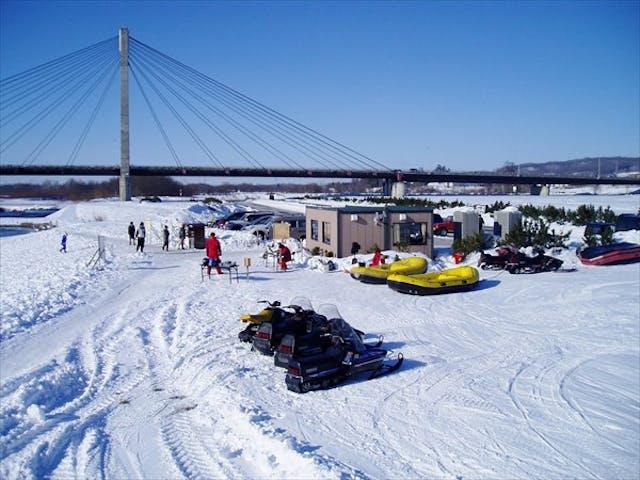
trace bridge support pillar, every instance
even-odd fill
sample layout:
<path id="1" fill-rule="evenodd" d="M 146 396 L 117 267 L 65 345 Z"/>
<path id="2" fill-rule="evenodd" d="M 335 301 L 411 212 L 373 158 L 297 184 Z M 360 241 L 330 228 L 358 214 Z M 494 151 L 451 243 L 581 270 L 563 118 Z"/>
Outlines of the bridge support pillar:
<path id="1" fill-rule="evenodd" d="M 404 182 L 393 182 L 391 186 L 391 197 L 394 198 L 400 199 L 405 197 L 406 191 L 406 183 Z"/>
<path id="2" fill-rule="evenodd" d="M 123 175 L 121 174 L 119 181 L 119 193 L 121 201 L 131 201 L 131 179 L 129 174 Z"/>
<path id="3" fill-rule="evenodd" d="M 392 183 L 394 183 L 389 179 L 386 179 L 386 178 L 382 180 L 382 195 L 385 196 L 391 196 L 392 187 Z"/>
<path id="4" fill-rule="evenodd" d="M 129 110 L 128 77 L 128 63 L 129 41 L 128 30 L 126 27 L 122 27 L 119 32 L 120 67 L 121 85 L 121 110 L 120 114 L 121 118 L 121 159 L 120 180 L 119 184 L 121 201 L 131 201 L 131 195 L 130 162 L 129 137 Z"/>
<path id="5" fill-rule="evenodd" d="M 539 184 L 533 184 L 530 188 L 530 194 L 532 195 L 545 196 L 549 196 L 550 194 L 550 185 L 546 184 L 541 185 Z"/>

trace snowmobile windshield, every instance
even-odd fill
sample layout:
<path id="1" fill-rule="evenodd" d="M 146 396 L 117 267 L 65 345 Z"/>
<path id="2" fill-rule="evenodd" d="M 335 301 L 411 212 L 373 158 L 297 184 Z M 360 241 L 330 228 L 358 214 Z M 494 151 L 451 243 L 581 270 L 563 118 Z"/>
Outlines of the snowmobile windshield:
<path id="1" fill-rule="evenodd" d="M 342 317 L 335 304 L 321 304 L 316 312 L 324 316 L 329 320 L 333 319 L 342 318 Z"/>
<path id="2" fill-rule="evenodd" d="M 358 353 L 367 350 L 361 338 L 345 320 L 341 318 L 331 318 L 332 330 L 332 334 L 335 336 L 339 336 L 343 339 L 345 343 L 349 343 L 352 345 L 354 352 Z"/>
<path id="3" fill-rule="evenodd" d="M 290 305 L 295 305 L 300 307 L 304 311 L 312 311 L 314 310 L 312 304 L 308 298 L 303 296 L 299 296 L 292 298 L 289 304 Z"/>

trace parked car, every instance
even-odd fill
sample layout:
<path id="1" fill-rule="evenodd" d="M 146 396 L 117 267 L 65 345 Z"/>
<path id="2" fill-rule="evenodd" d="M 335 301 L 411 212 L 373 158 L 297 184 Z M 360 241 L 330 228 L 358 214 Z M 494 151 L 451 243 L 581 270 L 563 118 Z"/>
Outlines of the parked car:
<path id="1" fill-rule="evenodd" d="M 433 225 L 432 230 L 435 235 L 444 236 L 451 232 L 454 232 L 454 226 L 453 217 L 450 216 L 444 219 L 438 214 L 433 214 Z"/>
<path id="2" fill-rule="evenodd" d="M 247 232 L 251 233 L 261 238 L 265 238 L 258 234 L 266 229 L 268 230 L 273 220 L 273 215 L 268 215 L 266 216 L 260 216 L 249 222 L 240 229 Z"/>
<path id="3" fill-rule="evenodd" d="M 289 236 L 302 241 L 306 235 L 306 217 L 302 214 L 293 214 L 289 215 L 283 214 L 279 214 L 270 218 L 268 222 L 253 225 L 245 227 L 244 230 L 248 231 L 255 235 L 261 239 L 273 239 L 273 225 L 277 223 L 289 223 Z"/>
<path id="4" fill-rule="evenodd" d="M 640 230 L 640 215 L 636 214 L 620 214 L 616 220 L 615 230 L 617 231 Z"/>
<path id="5" fill-rule="evenodd" d="M 224 228 L 228 230 L 239 230 L 241 229 L 250 223 L 260 218 L 267 217 L 272 217 L 274 214 L 274 212 L 268 211 L 253 211 L 249 212 L 246 212 L 240 219 L 228 222 L 225 224 Z"/>
<path id="6" fill-rule="evenodd" d="M 233 212 L 227 215 L 212 222 L 213 223 L 208 226 L 213 227 L 224 228 L 227 222 L 238 220 L 247 212 L 243 210 L 239 211 Z"/>

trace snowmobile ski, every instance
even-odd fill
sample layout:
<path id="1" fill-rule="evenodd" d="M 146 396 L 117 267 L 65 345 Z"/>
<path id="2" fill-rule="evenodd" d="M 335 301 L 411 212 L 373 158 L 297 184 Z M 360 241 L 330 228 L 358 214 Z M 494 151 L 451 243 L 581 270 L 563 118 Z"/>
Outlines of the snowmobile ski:
<path id="1" fill-rule="evenodd" d="M 393 372 L 399 369 L 403 362 L 403 354 L 399 352 L 393 364 L 387 364 L 383 363 L 377 370 L 373 371 L 369 378 L 370 379 L 378 378 L 385 375 Z"/>

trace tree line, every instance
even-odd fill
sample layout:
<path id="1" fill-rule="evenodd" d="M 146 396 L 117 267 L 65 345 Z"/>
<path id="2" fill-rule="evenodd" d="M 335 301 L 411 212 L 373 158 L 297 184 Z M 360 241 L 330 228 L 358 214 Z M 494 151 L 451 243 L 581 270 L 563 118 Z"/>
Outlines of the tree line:
<path id="1" fill-rule="evenodd" d="M 363 192 L 375 185 L 375 181 L 355 179 L 348 182 L 333 182 L 325 184 L 312 183 L 300 184 L 282 183 L 268 184 L 238 183 L 225 183 L 218 185 L 213 185 L 202 183 L 182 184 L 171 177 L 160 176 L 136 177 L 131 181 L 132 197 L 173 196 L 193 197 L 198 195 L 231 193 L 239 191 L 248 192 L 257 192 L 270 191 L 286 193 L 328 193 Z M 65 182 L 53 182 L 48 180 L 40 184 L 22 183 L 0 185 L 0 195 L 4 197 L 23 198 L 43 197 L 65 199 L 75 201 L 88 200 L 96 198 L 119 197 L 119 179 L 114 178 L 103 181 L 84 181 L 71 179 Z"/>

